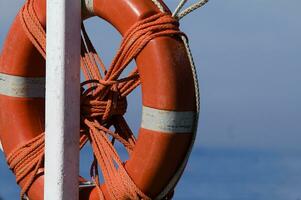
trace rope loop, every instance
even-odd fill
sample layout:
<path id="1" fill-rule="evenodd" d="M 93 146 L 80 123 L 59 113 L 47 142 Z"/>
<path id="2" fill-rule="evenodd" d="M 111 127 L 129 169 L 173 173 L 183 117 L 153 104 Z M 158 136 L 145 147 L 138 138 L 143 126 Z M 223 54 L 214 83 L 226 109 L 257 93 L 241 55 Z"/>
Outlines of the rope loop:
<path id="1" fill-rule="evenodd" d="M 189 0 L 181 0 L 175 10 L 172 15 L 175 19 L 179 20 L 181 19 L 192 12 L 202 7 L 207 3 L 208 3 L 209 0 L 199 0 L 195 3 L 191 5 L 187 8 L 182 11 L 181 11 L 184 6 L 187 2 Z"/>
<path id="2" fill-rule="evenodd" d="M 130 155 L 133 151 L 136 143 L 136 139 L 123 116 L 127 107 L 126 96 L 141 84 L 137 66 L 124 78 L 120 78 L 123 72 L 131 61 L 136 58 L 145 46 L 153 39 L 160 36 L 187 37 L 179 29 L 179 22 L 168 13 L 159 13 L 139 21 L 132 26 L 125 34 L 119 49 L 111 64 L 108 69 L 104 65 L 88 36 L 84 26 L 82 24 L 81 55 L 81 68 L 86 79 L 81 85 L 81 137 L 79 143 L 81 149 L 89 140 L 93 150 L 94 160 L 91 166 L 91 174 L 93 182 L 96 186 L 99 192 L 100 199 L 104 199 L 100 186 L 98 171 L 98 165 L 100 168 L 111 200 L 123 200 L 127 199 L 136 200 L 150 200 L 151 198 L 144 194 L 135 184 L 125 169 L 124 164 L 114 146 L 115 140 L 119 141 L 125 148 Z M 16 175 L 17 182 L 26 181 L 22 186 L 21 199 L 23 199 L 34 181 L 43 172 L 45 135 L 41 133 L 27 143 L 15 149 L 11 154 L 7 156 L 7 162 L 11 169 Z M 46 52 L 46 33 L 39 21 L 33 6 L 34 0 L 27 0 L 19 15 L 25 32 L 30 40 L 33 44 L 45 58 Z M 172 195 L 172 190 L 169 194 L 161 199 L 169 199 Z M 110 128 L 113 127 L 114 131 Z"/>
<path id="3" fill-rule="evenodd" d="M 81 117 L 87 118 L 100 117 L 103 122 L 107 120 L 114 115 L 122 115 L 126 112 L 127 104 L 126 97 L 122 97 L 118 88 L 118 81 L 104 82 L 99 81 L 95 80 L 86 81 L 82 84 L 81 105 Z M 95 84 L 85 89 L 84 90 L 84 86 L 90 84 Z"/>

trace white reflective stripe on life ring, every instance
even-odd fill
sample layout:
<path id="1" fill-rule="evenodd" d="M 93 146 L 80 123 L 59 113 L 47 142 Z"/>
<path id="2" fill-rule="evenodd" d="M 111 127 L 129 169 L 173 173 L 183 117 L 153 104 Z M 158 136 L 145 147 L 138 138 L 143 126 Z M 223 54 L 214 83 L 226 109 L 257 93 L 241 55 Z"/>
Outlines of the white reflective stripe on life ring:
<path id="1" fill-rule="evenodd" d="M 24 77 L 11 75 L 0 73 L 0 94 L 7 96 L 14 97 L 36 98 L 41 98 L 45 97 L 45 77 Z"/>
<path id="2" fill-rule="evenodd" d="M 195 112 L 191 111 L 179 112 L 181 111 L 173 111 L 161 110 L 143 106 L 141 127 L 149 130 L 168 133 L 192 133 L 194 129 L 195 117 L 196 116 Z"/>

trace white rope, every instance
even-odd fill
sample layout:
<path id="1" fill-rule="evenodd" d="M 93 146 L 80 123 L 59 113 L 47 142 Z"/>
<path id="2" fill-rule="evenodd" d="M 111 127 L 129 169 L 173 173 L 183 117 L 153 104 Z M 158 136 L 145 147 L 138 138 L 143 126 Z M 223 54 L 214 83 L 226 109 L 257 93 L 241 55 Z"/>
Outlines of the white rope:
<path id="1" fill-rule="evenodd" d="M 81 0 L 82 8 L 82 15 L 83 19 L 86 19 L 90 17 L 94 16 L 94 0 Z"/>
<path id="2" fill-rule="evenodd" d="M 0 150 L 3 151 L 3 146 L 2 148 L 1 139 L 0 141 Z"/>
<path id="3" fill-rule="evenodd" d="M 193 147 L 196 137 L 197 130 L 200 110 L 200 94 L 198 80 L 196 69 L 193 58 L 188 41 L 183 35 L 181 38 L 184 43 L 185 47 L 189 60 L 190 63 L 193 76 L 195 90 L 196 106 L 196 110 L 197 110 L 193 129 L 192 140 L 189 148 L 185 158 L 184 158 L 183 162 L 172 178 L 162 192 L 157 196 L 155 200 L 160 200 L 164 198 L 171 190 L 176 184 L 178 181 L 184 170 L 187 163 Z"/>
<path id="4" fill-rule="evenodd" d="M 190 48 L 189 43 L 186 37 L 182 36 L 181 38 L 185 46 L 186 51 L 188 56 L 192 72 L 194 83 L 195 90 L 196 106 L 196 111 L 197 109 L 196 115 L 193 133 L 193 136 L 191 144 L 185 158 L 183 162 L 168 184 L 155 199 L 156 200 L 160 200 L 164 198 L 168 193 L 175 186 L 184 170 L 185 166 L 187 165 L 188 159 L 192 150 L 193 145 L 195 141 L 197 130 L 199 117 L 200 107 L 200 96 L 198 80 L 196 69 L 192 54 Z M 173 17 L 179 20 L 188 14 L 199 8 L 200 8 L 208 2 L 208 0 L 201 0 L 198 2 L 188 7 L 188 8 L 181 12 L 180 11 L 187 2 L 187 0 L 181 0 L 178 5 L 173 14 Z M 159 0 L 152 0 L 154 3 L 159 8 L 161 12 L 165 12 Z"/>
<path id="5" fill-rule="evenodd" d="M 174 17 L 176 17 L 180 11 L 187 2 L 187 0 L 181 0 L 175 10 L 172 15 Z"/>
<path id="6" fill-rule="evenodd" d="M 173 13 L 173 15 L 172 16 L 179 20 L 190 13 L 199 8 L 203 7 L 209 0 L 200 0 L 197 2 L 193 4 L 184 10 L 182 12 L 181 10 L 183 7 L 187 2 L 187 0 L 181 0 L 177 7 Z"/>
<path id="7" fill-rule="evenodd" d="M 152 0 L 152 1 L 159 9 L 163 14 L 165 12 L 164 8 L 161 3 L 157 0 Z"/>

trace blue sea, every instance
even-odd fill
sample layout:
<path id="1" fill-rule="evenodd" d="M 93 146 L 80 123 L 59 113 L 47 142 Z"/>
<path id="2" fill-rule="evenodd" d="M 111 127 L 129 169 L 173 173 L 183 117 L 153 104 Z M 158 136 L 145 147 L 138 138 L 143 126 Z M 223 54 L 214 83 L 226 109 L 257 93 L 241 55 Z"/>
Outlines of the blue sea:
<path id="1" fill-rule="evenodd" d="M 301 184 L 301 155 L 294 152 L 254 150 L 250 149 L 225 149 L 211 147 L 205 148 L 200 147 L 194 149 L 185 172 L 176 189 L 174 200 L 188 199 L 205 200 L 301 200 L 301 192 L 300 188 Z M 18 199 L 19 195 L 19 191 L 18 187 L 15 183 L 14 177 L 8 169 L 1 152 L 0 161 L 0 195 L 3 200 L 11 200 Z M 82 167 L 83 175 L 87 172 Z M 87 161 L 83 157 L 81 161 Z"/>
<path id="2" fill-rule="evenodd" d="M 301 200 L 301 103 L 301 58 L 301 19 L 301 0 L 284 1 L 278 0 L 228 0 L 226 1 L 210 1 L 203 9 L 188 16 L 181 21 L 181 29 L 189 36 L 191 48 L 197 68 L 201 92 L 201 113 L 198 137 L 185 172 L 176 189 L 175 200 Z M 109 65 L 120 42 L 120 35 L 114 28 L 98 18 L 93 18 L 85 23 L 89 34 L 98 52 L 100 52 L 105 64 Z M 25 0 L 0 0 L 0 50 L 15 15 Z M 17 200 L 19 193 L 14 177 L 7 167 L 2 153 L 0 151 L 0 200 Z M 141 112 L 141 94 L 136 93 L 129 98 L 128 115 L 129 123 L 136 133 L 139 126 L 141 116 L 136 115 Z M 88 176 L 87 170 L 91 159 L 89 150 L 85 149 L 82 154 L 81 161 L 81 174 Z M 164 0 L 173 10 L 179 1 L 172 0 Z"/>

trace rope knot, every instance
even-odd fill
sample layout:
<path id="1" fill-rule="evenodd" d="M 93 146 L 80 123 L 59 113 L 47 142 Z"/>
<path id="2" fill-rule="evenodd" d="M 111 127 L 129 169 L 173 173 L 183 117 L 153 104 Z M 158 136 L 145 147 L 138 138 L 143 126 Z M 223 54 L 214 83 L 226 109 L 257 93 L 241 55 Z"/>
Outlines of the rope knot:
<path id="1" fill-rule="evenodd" d="M 125 33 L 120 47 L 109 68 L 106 68 L 97 53 L 85 30 L 84 25 L 82 25 L 81 65 L 84 75 L 87 80 L 81 86 L 81 132 L 80 149 L 89 139 L 93 150 L 94 156 L 92 168 L 95 173 L 91 173 L 92 178 L 100 192 L 100 196 L 104 196 L 99 187 L 98 165 L 101 168 L 104 180 L 111 199 L 115 200 L 119 199 L 150 200 L 151 198 L 144 194 L 135 184 L 124 167 L 124 163 L 120 158 L 114 146 L 115 139 L 121 143 L 130 155 L 132 153 L 136 143 L 135 137 L 123 116 L 127 107 L 126 96 L 138 86 L 141 84 L 139 72 L 136 66 L 125 78 L 120 78 L 123 72 L 133 59 L 135 59 L 146 45 L 154 38 L 164 36 L 181 36 L 185 39 L 185 34 L 179 30 L 179 22 L 168 13 L 158 13 L 137 22 Z M 26 183 L 22 187 L 21 198 L 23 198 L 31 186 L 35 179 L 39 174 L 39 170 L 43 168 L 44 156 L 44 133 L 41 134 L 29 141 L 24 145 L 15 149 L 7 158 L 8 164 L 15 174 L 18 183 L 26 178 Z M 34 0 L 28 0 L 19 16 L 23 27 L 30 40 L 43 56 L 46 57 L 46 33 L 35 12 L 33 4 Z M 109 128 L 114 127 L 114 132 Z M 167 197 L 162 199 L 169 199 L 168 195 Z"/>
<path id="2" fill-rule="evenodd" d="M 126 111 L 127 105 L 126 97 L 122 97 L 118 89 L 118 83 L 114 81 L 89 81 L 82 84 L 81 108 L 81 113 L 82 117 L 87 118 L 94 118 L 101 119 L 101 121 L 106 121 L 113 116 L 118 115 L 124 115 Z M 83 86 L 89 84 L 92 85 L 85 90 Z"/>

